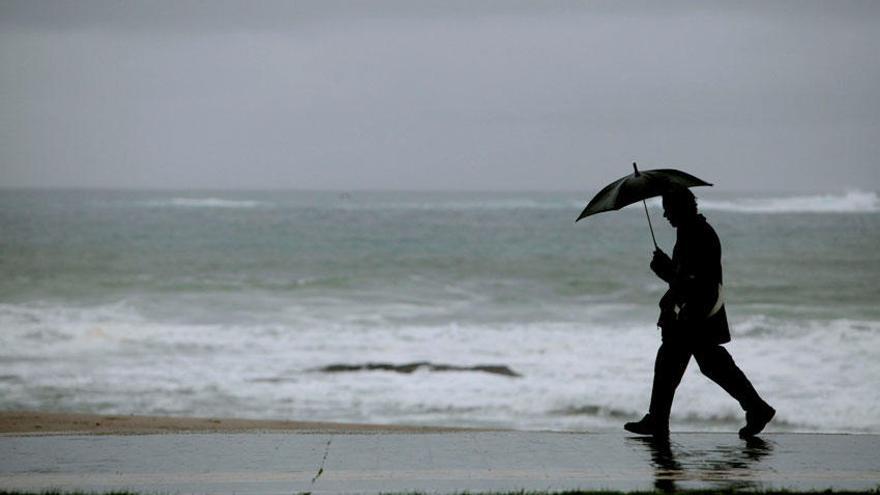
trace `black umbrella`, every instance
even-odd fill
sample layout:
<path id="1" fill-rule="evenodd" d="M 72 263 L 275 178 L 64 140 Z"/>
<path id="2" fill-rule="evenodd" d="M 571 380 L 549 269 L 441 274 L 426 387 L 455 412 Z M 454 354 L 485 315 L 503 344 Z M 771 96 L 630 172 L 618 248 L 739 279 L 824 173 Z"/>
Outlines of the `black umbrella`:
<path id="1" fill-rule="evenodd" d="M 691 187 L 713 185 L 685 172 L 673 169 L 661 169 L 638 171 L 637 164 L 633 163 L 634 173 L 611 183 L 596 194 L 579 216 L 576 221 L 597 213 L 619 209 L 642 200 L 655 248 L 658 248 L 646 205 L 645 199 L 661 195 L 676 186 Z"/>

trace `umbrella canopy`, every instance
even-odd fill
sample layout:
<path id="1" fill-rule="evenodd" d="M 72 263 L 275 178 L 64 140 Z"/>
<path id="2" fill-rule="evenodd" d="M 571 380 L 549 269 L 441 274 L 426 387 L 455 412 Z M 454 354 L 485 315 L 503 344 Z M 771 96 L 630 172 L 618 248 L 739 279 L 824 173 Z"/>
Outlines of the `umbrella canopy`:
<path id="1" fill-rule="evenodd" d="M 642 200 L 647 215 L 647 209 L 644 200 L 653 197 L 659 196 L 677 186 L 685 187 L 706 186 L 713 185 L 685 172 L 673 169 L 659 169 L 639 171 L 637 165 L 633 163 L 634 173 L 619 179 L 604 187 L 600 192 L 596 194 L 579 216 L 576 221 L 597 213 L 619 209 Z M 653 238 L 653 230 L 648 216 L 649 227 Z M 656 248 L 656 239 L 654 243 Z"/>

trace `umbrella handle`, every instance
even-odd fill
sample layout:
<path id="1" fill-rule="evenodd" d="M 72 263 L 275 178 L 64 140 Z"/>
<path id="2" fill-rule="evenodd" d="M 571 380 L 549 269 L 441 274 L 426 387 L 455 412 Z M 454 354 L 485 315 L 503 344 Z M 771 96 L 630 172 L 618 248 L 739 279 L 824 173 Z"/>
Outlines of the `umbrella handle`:
<path id="1" fill-rule="evenodd" d="M 653 243 L 656 250 L 660 249 L 659 248 L 656 241 L 650 218 L 647 208 L 645 199 L 644 201 L 643 199 L 643 204 L 646 215 L 646 217 L 648 221 Z"/>

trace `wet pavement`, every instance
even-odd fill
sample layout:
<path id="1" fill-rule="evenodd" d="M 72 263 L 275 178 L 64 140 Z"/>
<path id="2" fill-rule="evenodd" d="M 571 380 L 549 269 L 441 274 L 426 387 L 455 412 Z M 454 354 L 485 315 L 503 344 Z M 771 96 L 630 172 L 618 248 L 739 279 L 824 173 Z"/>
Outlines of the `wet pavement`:
<path id="1" fill-rule="evenodd" d="M 732 434 L 674 433 L 669 443 L 618 434 L 483 431 L 447 433 L 257 433 L 213 434 L 0 436 L 0 489 L 37 490 L 49 489 L 103 491 L 123 489 L 157 493 L 339 493 L 418 492 L 438 493 L 528 490 L 612 489 L 617 490 L 672 490 L 704 488 L 825 490 L 880 488 L 880 435 L 769 434 L 746 442 Z"/>

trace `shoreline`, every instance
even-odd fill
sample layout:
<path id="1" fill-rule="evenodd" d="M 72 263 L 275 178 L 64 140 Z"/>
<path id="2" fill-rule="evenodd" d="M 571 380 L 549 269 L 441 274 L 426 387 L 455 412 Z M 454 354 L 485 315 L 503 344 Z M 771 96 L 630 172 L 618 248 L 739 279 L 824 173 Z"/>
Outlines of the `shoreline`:
<path id="1" fill-rule="evenodd" d="M 383 432 L 406 433 L 431 433 L 473 431 L 499 431 L 473 428 L 383 424 L 345 423 L 288 420 L 266 420 L 231 418 L 93 414 L 85 413 L 29 411 L 0 411 L 0 435 L 30 435 L 73 434 L 112 435 L 172 433 L 240 433 L 277 432 L 306 433 L 379 433 Z"/>
<path id="2" fill-rule="evenodd" d="M 264 432 L 310 434 L 315 433 L 348 434 L 405 433 L 419 434 L 432 433 L 479 432 L 553 433 L 578 434 L 606 434 L 615 432 L 602 431 L 546 430 L 521 430 L 506 428 L 359 423 L 217 417 L 203 417 L 84 413 L 55 411 L 14 410 L 0 412 L 0 436 L 59 435 L 128 435 L 206 433 L 259 433 Z M 772 431 L 763 435 L 814 435 L 875 436 L 879 434 L 870 432 Z M 675 435 L 726 434 L 737 435 L 734 431 L 728 432 L 689 430 L 673 431 Z M 622 430 L 616 433 L 628 435 Z"/>

